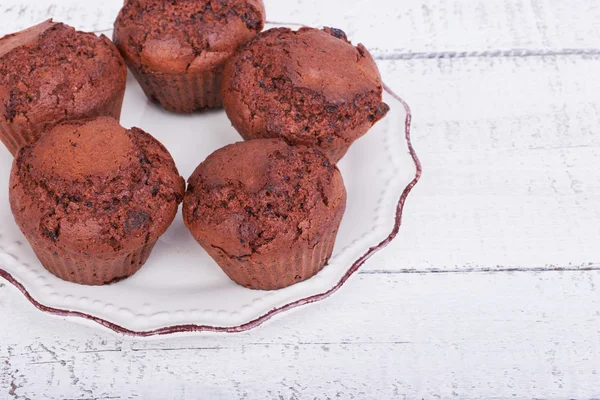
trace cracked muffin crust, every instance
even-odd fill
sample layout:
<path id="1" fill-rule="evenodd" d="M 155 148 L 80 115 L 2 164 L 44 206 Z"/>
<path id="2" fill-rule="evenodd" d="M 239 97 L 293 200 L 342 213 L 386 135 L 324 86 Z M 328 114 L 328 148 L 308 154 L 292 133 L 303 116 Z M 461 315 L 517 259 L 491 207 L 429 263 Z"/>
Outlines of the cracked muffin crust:
<path id="1" fill-rule="evenodd" d="M 63 121 L 100 116 L 120 117 L 127 73 L 125 63 L 113 43 L 106 37 L 77 31 L 69 26 L 49 20 L 25 30 L 0 38 L 0 138 L 13 155 L 21 147 L 36 140 L 42 132 Z"/>
<path id="2" fill-rule="evenodd" d="M 331 28 L 322 29 L 304 28 L 294 31 L 287 28 L 274 28 L 260 34 L 248 43 L 225 66 L 222 88 L 224 107 L 233 125 L 245 140 L 260 138 L 279 137 L 292 145 L 316 146 L 327 152 L 333 162 L 340 160 L 351 144 L 365 133 L 388 112 L 389 108 L 382 100 L 382 81 L 376 65 L 366 48 L 361 44 L 355 47 L 348 41 L 343 31 Z"/>
<path id="3" fill-rule="evenodd" d="M 220 107 L 222 103 L 220 88 L 223 65 L 240 47 L 263 29 L 265 18 L 264 6 L 261 0 L 126 0 L 115 22 L 114 41 L 149 99 L 159 103 L 165 109 L 176 112 L 191 112 L 199 109 Z"/>
<path id="4" fill-rule="evenodd" d="M 127 130 L 107 116 L 94 119 L 66 122 L 55 127 L 34 143 L 20 149 L 13 163 L 10 179 L 9 198 L 15 220 L 44 266 L 53 274 L 65 280 L 83 284 L 96 285 L 109 283 L 132 275 L 144 264 L 158 238 L 166 231 L 175 217 L 179 204 L 183 199 L 185 182 L 179 175 L 174 162 L 167 150 L 152 136 L 137 128 Z"/>
<path id="5" fill-rule="evenodd" d="M 200 164 L 189 179 L 183 207 L 184 220 L 192 235 L 232 280 L 245 287 L 267 290 L 282 288 L 309 278 L 322 269 L 331 255 L 336 235 L 345 210 L 346 192 L 340 172 L 320 150 L 301 146 L 293 147 L 278 139 L 262 139 L 233 144 L 216 151 Z"/>

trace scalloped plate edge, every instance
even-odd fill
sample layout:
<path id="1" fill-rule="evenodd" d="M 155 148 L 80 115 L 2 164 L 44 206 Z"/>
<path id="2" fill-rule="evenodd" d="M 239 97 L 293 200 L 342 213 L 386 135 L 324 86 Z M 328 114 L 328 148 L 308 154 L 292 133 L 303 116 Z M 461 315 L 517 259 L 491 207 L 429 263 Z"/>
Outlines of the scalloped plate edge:
<path id="1" fill-rule="evenodd" d="M 82 312 L 56 308 L 47 306 L 39 302 L 29 293 L 27 289 L 8 272 L 0 267 L 0 276 L 18 289 L 37 309 L 56 316 L 67 317 L 78 317 L 98 324 L 118 333 L 140 337 L 146 337 L 179 333 L 207 332 L 226 333 L 235 333 L 249 330 L 262 324 L 277 315 L 294 308 L 326 299 L 342 287 L 347 280 L 373 255 L 388 245 L 398 234 L 402 221 L 402 214 L 407 197 L 420 179 L 422 172 L 422 167 L 411 141 L 411 124 L 412 116 L 409 105 L 391 90 L 387 85 L 383 84 L 385 91 L 402 104 L 405 110 L 405 121 L 404 132 L 409 152 L 415 166 L 415 174 L 413 179 L 404 189 L 397 204 L 394 227 L 389 235 L 377 245 L 370 247 L 366 253 L 356 260 L 335 286 L 324 292 L 301 299 L 273 309 L 258 318 L 238 326 L 230 327 L 225 327 L 191 324 L 170 326 L 148 331 L 137 331 L 131 330 L 101 318 L 90 315 Z"/>

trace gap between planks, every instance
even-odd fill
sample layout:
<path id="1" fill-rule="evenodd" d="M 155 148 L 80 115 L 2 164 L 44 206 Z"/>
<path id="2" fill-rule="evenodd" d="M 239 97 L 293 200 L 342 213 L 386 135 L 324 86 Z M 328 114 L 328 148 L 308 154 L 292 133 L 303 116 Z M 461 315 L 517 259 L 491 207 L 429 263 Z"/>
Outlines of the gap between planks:
<path id="1" fill-rule="evenodd" d="M 540 267 L 519 267 L 507 266 L 485 267 L 471 267 L 460 269 L 442 269 L 438 268 L 422 269 L 413 269 L 407 268 L 395 270 L 363 270 L 358 272 L 359 275 L 379 275 L 422 274 L 422 275 L 431 274 L 455 274 L 478 273 L 512 273 L 516 272 L 521 273 L 535 273 L 558 272 L 579 272 L 600 271 L 600 263 L 585 263 L 580 265 L 558 266 L 551 265 Z"/>
<path id="2" fill-rule="evenodd" d="M 590 48 L 580 48 L 582 49 L 569 48 L 553 50 L 547 49 L 498 49 L 474 51 L 450 51 L 428 52 L 405 52 L 397 50 L 387 51 L 371 47 L 370 52 L 375 53 L 373 58 L 377 60 L 389 61 L 400 60 L 429 59 L 445 59 L 468 58 L 506 58 L 513 57 L 517 58 L 532 57 L 552 57 L 561 56 L 600 57 L 600 49 Z"/>

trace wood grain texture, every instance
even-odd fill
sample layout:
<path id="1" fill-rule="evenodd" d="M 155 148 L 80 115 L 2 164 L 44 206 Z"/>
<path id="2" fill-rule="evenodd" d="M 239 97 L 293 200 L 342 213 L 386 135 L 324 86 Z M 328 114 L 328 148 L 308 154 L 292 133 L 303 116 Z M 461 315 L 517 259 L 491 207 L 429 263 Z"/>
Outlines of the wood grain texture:
<path id="1" fill-rule="evenodd" d="M 420 59 L 381 63 L 384 80 L 392 82 L 393 87 L 405 97 L 413 111 L 413 142 L 424 167 L 422 180 L 407 203 L 402 231 L 386 251 L 395 256 L 378 255 L 362 270 L 427 271 L 599 268 L 600 264 L 600 205 L 596 200 L 600 194 L 600 176 L 597 172 L 600 162 L 600 79 L 594 71 L 600 70 L 600 57 L 548 56 L 549 57 L 463 58 L 426 60 Z"/>
<path id="2" fill-rule="evenodd" d="M 176 338 L 146 341 L 120 337 L 44 315 L 22 301 L 0 301 L 0 314 L 10 322 L 10 331 L 21 333 L 18 339 L 4 329 L 0 335 L 0 359 L 5 362 L 2 386 L 15 385 L 18 398 L 61 398 L 222 399 L 242 398 L 299 399 L 483 398 L 591 398 L 600 396 L 598 381 L 600 350 L 600 271 L 586 272 L 436 274 L 363 275 L 351 281 L 346 289 L 330 300 L 277 319 L 254 331 L 237 335 Z"/>
<path id="3" fill-rule="evenodd" d="M 394 0 L 264 0 L 268 19 L 274 21 L 297 21 L 312 25 L 329 25 L 343 29 L 355 40 L 364 42 L 377 56 L 394 58 L 404 54 L 435 58 L 435 53 L 469 52 L 532 51 L 548 50 L 560 52 L 571 49 L 599 49 L 600 26 L 595 21 L 600 20 L 600 8 L 595 0 L 572 0 L 568 2 L 558 0 Z M 92 2 L 76 0 L 3 0 L 0 6 L 0 14 L 3 23 L 0 27 L 0 33 L 10 32 L 51 17 L 85 30 L 104 30 L 110 28 L 124 0 L 107 0 L 100 2 Z"/>
<path id="4" fill-rule="evenodd" d="M 298 2 L 266 2 L 272 20 L 301 20 L 310 23 L 340 25 L 361 41 L 378 40 L 371 46 L 382 52 L 378 62 L 385 81 L 408 101 L 414 112 L 414 142 L 425 166 L 425 175 L 414 193 L 420 200 L 407 204 L 405 228 L 387 251 L 398 255 L 379 264 L 368 263 L 363 270 L 426 271 L 541 269 L 588 269 L 600 266 L 599 224 L 581 222 L 599 221 L 600 209 L 591 199 L 600 189 L 600 178 L 593 171 L 600 162 L 600 95 L 600 79 L 596 72 L 600 67 L 600 53 L 584 49 L 600 49 L 600 38 L 595 21 L 600 19 L 600 8 L 591 0 L 578 0 L 567 9 L 557 1 L 487 1 L 474 7 L 472 1 L 456 0 L 440 3 L 433 0 L 411 0 L 400 4 L 379 0 L 373 4 L 362 1 L 347 3 L 340 0 L 325 3 L 321 13 L 311 13 L 317 6 L 317 1 L 306 0 Z M 110 27 L 121 2 L 116 0 L 97 5 L 72 1 L 56 2 L 45 1 L 0 6 L 4 30 L 19 29 L 52 15 L 81 28 L 94 30 Z M 378 29 L 393 29 L 395 43 L 406 43 L 392 46 L 378 36 Z M 465 39 L 463 31 L 472 29 L 479 33 L 466 36 L 482 43 L 476 45 Z M 410 24 L 401 24 L 399 7 L 403 16 L 412 15 Z M 572 25 L 570 33 L 566 33 L 565 21 Z"/>
<path id="5" fill-rule="evenodd" d="M 360 272 L 333 299 L 282 316 L 255 331 L 229 336 L 176 337 L 140 341 L 39 313 L 11 287 L 0 285 L 0 399 L 195 399 L 267 398 L 272 399 L 510 398 L 600 398 L 600 245 L 600 173 L 600 77 L 600 8 L 595 0 L 522 0 L 288 1 L 266 0 L 269 19 L 338 26 L 373 50 L 385 81 L 409 102 L 414 113 L 413 140 L 424 166 L 424 177 L 407 202 L 402 229 L 393 244 L 367 262 Z M 4 0 L 0 6 L 0 34 L 20 29 L 51 16 L 84 30 L 109 29 L 122 0 L 92 3 L 72 0 Z"/>

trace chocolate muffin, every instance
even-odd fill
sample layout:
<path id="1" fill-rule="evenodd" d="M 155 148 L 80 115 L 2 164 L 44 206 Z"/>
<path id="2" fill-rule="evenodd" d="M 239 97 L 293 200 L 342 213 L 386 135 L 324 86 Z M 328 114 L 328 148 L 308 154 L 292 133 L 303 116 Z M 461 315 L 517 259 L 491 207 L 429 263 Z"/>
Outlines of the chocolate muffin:
<path id="1" fill-rule="evenodd" d="M 263 29 L 265 18 L 264 6 L 261 0 L 126 0 L 115 22 L 113 39 L 148 98 L 158 103 L 166 109 L 174 112 L 187 113 L 200 109 L 221 107 L 222 101 L 220 90 L 223 65 L 240 47 Z"/>
<path id="2" fill-rule="evenodd" d="M 128 130 L 120 126 L 116 120 L 108 117 L 100 117 L 95 119 L 65 122 L 42 135 L 39 140 L 20 149 L 13 163 L 10 179 L 9 200 L 15 220 L 45 268 L 59 278 L 81 284 L 98 285 L 114 282 L 132 275 L 144 264 L 157 240 L 169 227 L 183 198 L 185 182 L 179 175 L 174 162 L 167 150 L 152 136 L 137 128 Z"/>
<path id="3" fill-rule="evenodd" d="M 275 28 L 263 32 L 244 46 L 239 53 L 227 62 L 223 77 L 222 90 L 224 107 L 233 125 L 245 140 L 278 137 L 293 145 L 315 146 L 325 151 L 334 163 L 342 158 L 351 144 L 365 133 L 388 112 L 389 108 L 382 100 L 382 81 L 376 65 L 366 48 L 360 43 L 356 48 L 348 41 L 344 32 L 338 29 L 326 28 L 322 30 L 303 28 L 295 31 L 285 28 Z"/>
<path id="4" fill-rule="evenodd" d="M 324 267 L 331 255 L 337 232 L 345 210 L 346 192 L 340 172 L 319 149 L 301 146 L 293 147 L 278 139 L 264 139 L 233 144 L 216 151 L 200 164 L 189 179 L 183 207 L 184 221 L 193 236 L 233 281 L 247 288 L 269 290 L 282 288 L 312 277 Z"/>
<path id="5" fill-rule="evenodd" d="M 117 49 L 107 37 L 77 31 L 69 26 L 49 20 L 28 29 L 0 38 L 0 138 L 13 155 L 21 147 L 36 140 L 40 134 L 61 121 L 100 116 L 110 116 L 119 120 L 126 82 L 126 66 Z"/>

